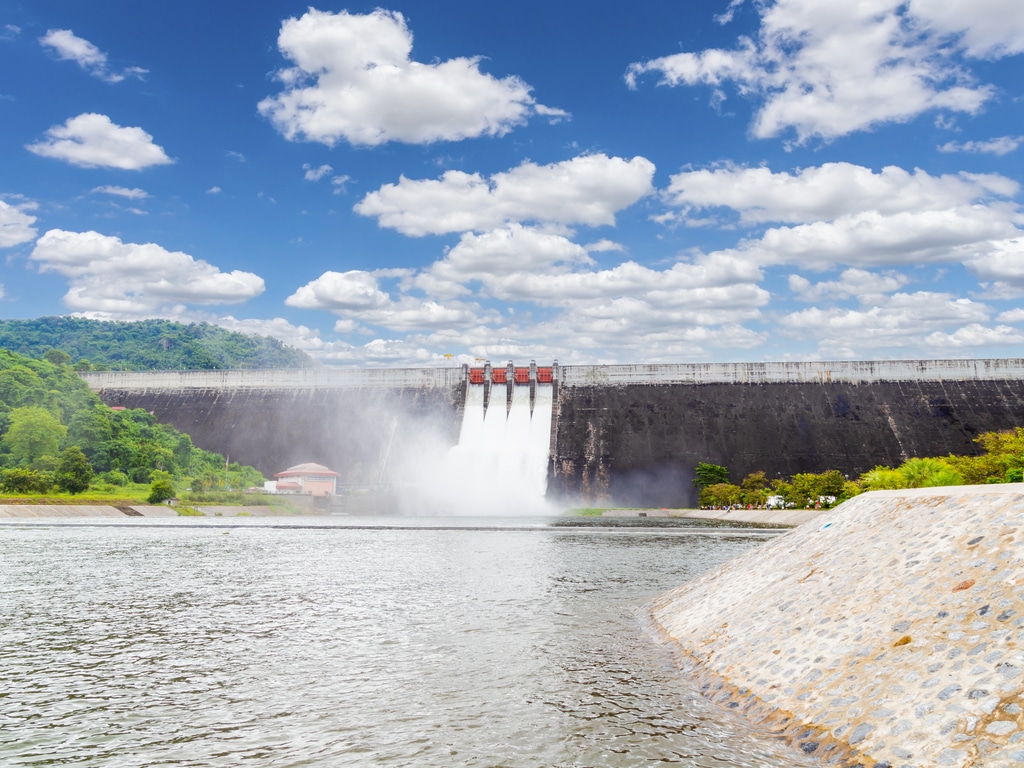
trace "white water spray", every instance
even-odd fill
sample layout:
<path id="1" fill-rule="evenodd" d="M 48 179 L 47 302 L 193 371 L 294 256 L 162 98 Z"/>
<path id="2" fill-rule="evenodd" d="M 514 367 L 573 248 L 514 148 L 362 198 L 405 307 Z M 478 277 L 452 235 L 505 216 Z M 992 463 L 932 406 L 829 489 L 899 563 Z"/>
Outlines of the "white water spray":
<path id="1" fill-rule="evenodd" d="M 553 388 L 551 384 L 536 383 L 531 414 L 530 385 L 514 385 L 511 406 L 507 407 L 505 386 L 492 386 L 489 406 L 484 410 L 484 385 L 468 385 L 458 445 L 447 450 L 438 467 L 427 459 L 423 464 L 434 477 L 421 477 L 418 484 L 428 507 L 437 514 L 498 514 L 521 515 L 551 513 L 545 498 L 547 482 L 552 416 Z"/>

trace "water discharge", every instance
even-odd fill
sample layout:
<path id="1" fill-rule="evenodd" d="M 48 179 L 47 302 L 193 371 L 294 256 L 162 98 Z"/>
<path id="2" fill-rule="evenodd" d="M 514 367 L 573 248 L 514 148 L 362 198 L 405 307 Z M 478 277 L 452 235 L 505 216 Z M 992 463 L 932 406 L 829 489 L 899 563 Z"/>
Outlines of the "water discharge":
<path id="1" fill-rule="evenodd" d="M 449 514 L 543 514 L 551 511 L 544 497 L 547 488 L 553 403 L 553 385 L 548 383 L 514 384 L 510 401 L 505 386 L 493 386 L 485 409 L 485 386 L 468 384 L 458 443 L 433 462 L 429 456 L 417 457 L 415 490 L 420 502 L 419 511 Z"/>

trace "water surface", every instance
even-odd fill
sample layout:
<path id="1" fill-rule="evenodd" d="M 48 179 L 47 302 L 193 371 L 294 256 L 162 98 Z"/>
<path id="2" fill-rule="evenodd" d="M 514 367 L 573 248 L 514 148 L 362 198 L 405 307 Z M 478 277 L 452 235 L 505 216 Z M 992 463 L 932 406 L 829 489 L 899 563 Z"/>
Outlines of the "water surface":
<path id="1" fill-rule="evenodd" d="M 282 520 L 265 518 L 237 520 L 131 520 L 130 524 L 10 523 L 0 527 L 0 765 L 9 766 L 511 766 L 806 766 L 818 764 L 699 696 L 676 671 L 669 653 L 646 631 L 645 602 L 762 539 L 724 531 L 695 535 L 662 528 L 554 528 L 550 521 L 442 520 Z"/>

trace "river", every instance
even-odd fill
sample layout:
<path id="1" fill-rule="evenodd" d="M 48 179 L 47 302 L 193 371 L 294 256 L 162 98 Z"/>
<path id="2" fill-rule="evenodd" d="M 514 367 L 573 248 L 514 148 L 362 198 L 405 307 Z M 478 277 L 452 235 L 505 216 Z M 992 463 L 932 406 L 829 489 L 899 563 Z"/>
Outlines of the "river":
<path id="1" fill-rule="evenodd" d="M 5 521 L 0 528 L 0 766 L 303 766 L 567 766 L 795 767 L 819 764 L 700 696 L 645 624 L 645 602 L 765 539 L 725 529 L 706 533 L 633 519 L 614 528 L 607 520 L 575 528 L 553 519 L 342 517 L 96 521 Z"/>

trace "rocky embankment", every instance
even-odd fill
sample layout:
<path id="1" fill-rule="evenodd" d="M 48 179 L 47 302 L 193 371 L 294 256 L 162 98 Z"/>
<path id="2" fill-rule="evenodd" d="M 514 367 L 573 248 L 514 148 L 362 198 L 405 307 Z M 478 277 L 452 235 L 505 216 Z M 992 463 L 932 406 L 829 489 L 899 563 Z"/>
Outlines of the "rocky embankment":
<path id="1" fill-rule="evenodd" d="M 867 493 L 857 497 L 658 599 L 651 608 L 654 621 L 681 651 L 682 662 L 701 678 L 707 694 L 786 734 L 804 750 L 836 764 L 912 768 L 924 766 L 988 767 L 1024 764 L 1024 486 L 1013 484 Z"/>

